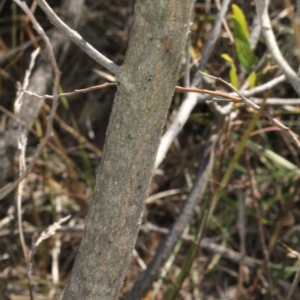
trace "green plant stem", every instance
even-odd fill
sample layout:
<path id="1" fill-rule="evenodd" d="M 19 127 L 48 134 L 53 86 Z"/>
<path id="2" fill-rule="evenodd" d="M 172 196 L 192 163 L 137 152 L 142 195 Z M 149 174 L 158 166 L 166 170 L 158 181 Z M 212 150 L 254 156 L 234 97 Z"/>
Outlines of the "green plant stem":
<path id="1" fill-rule="evenodd" d="M 250 136 L 256 125 L 260 116 L 260 114 L 259 113 L 255 113 L 246 131 L 243 136 L 239 145 L 227 169 L 215 194 L 212 199 L 209 213 L 208 218 L 209 220 L 216 207 L 225 187 L 227 186 L 230 179 L 237 163 L 241 156 L 246 146 L 248 140 L 249 140 Z"/>

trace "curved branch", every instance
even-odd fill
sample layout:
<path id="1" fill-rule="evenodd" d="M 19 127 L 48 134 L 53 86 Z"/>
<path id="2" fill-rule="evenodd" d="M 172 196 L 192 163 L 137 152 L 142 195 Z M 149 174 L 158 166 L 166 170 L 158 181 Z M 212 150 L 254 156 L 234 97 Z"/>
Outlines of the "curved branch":
<path id="1" fill-rule="evenodd" d="M 91 45 L 82 38 L 80 34 L 76 31 L 72 29 L 59 18 L 50 7 L 45 0 L 37 0 L 37 2 L 40 7 L 48 17 L 53 24 L 66 36 L 70 39 L 77 45 L 92 58 L 97 62 L 108 70 L 117 77 L 120 73 L 120 67 L 114 63 L 102 54 Z"/>
<path id="2" fill-rule="evenodd" d="M 298 76 L 296 73 L 287 62 L 284 58 L 278 46 L 274 33 L 272 29 L 271 23 L 268 12 L 269 0 L 255 0 L 257 12 L 261 20 L 262 26 L 262 31 L 269 51 L 273 58 L 276 62 L 280 68 L 299 96 L 300 96 L 300 81 Z"/>

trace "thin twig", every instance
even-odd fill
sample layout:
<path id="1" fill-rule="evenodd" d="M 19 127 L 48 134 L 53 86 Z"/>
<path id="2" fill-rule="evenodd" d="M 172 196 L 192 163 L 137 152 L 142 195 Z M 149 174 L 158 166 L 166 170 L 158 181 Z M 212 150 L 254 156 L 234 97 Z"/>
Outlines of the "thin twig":
<path id="1" fill-rule="evenodd" d="M 272 279 L 270 271 L 268 267 L 268 264 L 270 260 L 270 253 L 266 244 L 266 240 L 263 228 L 261 221 L 262 219 L 258 204 L 258 199 L 256 195 L 256 190 L 254 178 L 254 172 L 250 164 L 250 160 L 246 153 L 246 165 L 248 172 L 250 183 L 250 190 L 252 198 L 252 201 L 255 212 L 255 217 L 257 222 L 258 228 L 258 233 L 264 257 L 263 261 L 257 270 L 253 283 L 250 290 L 253 296 L 256 289 L 262 274 L 265 268 L 266 268 L 269 292 L 271 297 L 273 296 Z"/>
<path id="2" fill-rule="evenodd" d="M 272 27 L 268 12 L 269 0 L 255 0 L 257 12 L 261 20 L 262 27 L 262 31 L 269 51 L 271 53 L 272 57 L 276 62 L 282 71 L 285 75 L 288 81 L 290 82 L 297 93 L 300 97 L 300 81 L 298 76 L 294 70 L 290 66 L 284 58 L 278 46 Z"/>
<path id="3" fill-rule="evenodd" d="M 269 98 L 265 101 L 265 105 L 280 106 L 281 106 L 284 108 L 290 108 L 293 106 L 300 105 L 300 98 Z M 254 97 L 250 100 L 257 104 L 262 104 L 264 101 L 263 99 Z"/>
<path id="4" fill-rule="evenodd" d="M 294 294 L 298 286 L 298 285 L 300 278 L 300 267 L 298 267 L 297 271 L 287 297 L 286 300 L 292 300 Z M 292 249 L 285 244 L 280 242 L 280 244 L 286 249 L 288 253 L 288 257 L 296 258 L 299 260 L 300 258 L 300 253 Z"/>
<path id="5" fill-rule="evenodd" d="M 25 180 L 22 180 L 18 186 L 17 199 L 17 211 L 18 221 L 19 235 L 21 243 L 23 253 L 25 260 L 26 265 L 28 266 L 28 254 L 23 231 L 22 218 L 22 198 L 25 185 Z M 19 155 L 19 176 L 25 171 L 26 167 L 26 151 L 28 131 L 22 126 L 20 120 L 18 123 L 18 134 L 19 134 L 17 139 L 18 143 Z M 38 48 L 31 54 L 31 59 L 28 70 L 26 71 L 24 79 L 23 88 L 26 89 L 29 84 L 29 79 L 33 68 L 35 63 L 35 61 L 40 49 Z M 18 88 L 17 97 L 14 107 L 15 113 L 21 121 L 21 112 L 23 104 L 23 97 L 24 93 Z M 31 283 L 31 278 L 28 272 L 27 275 L 28 287 L 30 295 L 30 299 L 33 300 L 33 295 Z"/>
<path id="6" fill-rule="evenodd" d="M 239 216 L 239 237 L 241 242 L 240 245 L 240 255 L 239 266 L 239 274 L 237 292 L 237 299 L 242 299 L 244 283 L 244 261 L 246 254 L 246 238 L 245 233 L 246 235 L 245 224 L 245 204 L 244 200 L 245 196 L 242 192 L 243 191 L 238 191 L 238 196 Z"/>
<path id="7" fill-rule="evenodd" d="M 38 246 L 45 240 L 55 235 L 58 230 L 61 229 L 61 224 L 62 224 L 67 221 L 71 218 L 71 214 L 67 216 L 60 219 L 56 222 L 49 226 L 38 235 L 37 231 L 35 231 L 35 233 L 32 239 L 32 246 L 29 252 L 28 257 L 28 264 L 27 271 L 30 275 L 31 274 L 32 270 L 32 261 L 33 257 L 35 254 Z"/>
<path id="8" fill-rule="evenodd" d="M 35 38 L 26 42 L 25 42 L 19 46 L 14 48 L 3 54 L 1 54 L 0 61 L 0 65 L 10 58 L 15 55 L 19 52 L 24 51 L 31 46 L 36 42 L 41 40 L 41 38 L 39 36 Z"/>
<path id="9" fill-rule="evenodd" d="M 120 67 L 114 63 L 102 54 L 82 38 L 78 32 L 72 29 L 67 25 L 56 15 L 52 9 L 47 3 L 46 1 L 42 0 L 37 0 L 37 2 L 40 7 L 48 17 L 51 22 L 61 31 L 65 34 L 64 35 L 70 39 L 77 45 L 86 53 L 97 62 L 108 70 L 113 74 L 118 77 L 120 74 Z"/>
<path id="10" fill-rule="evenodd" d="M 146 204 L 151 204 L 156 202 L 157 200 L 162 198 L 180 194 L 184 192 L 182 189 L 171 189 L 173 190 L 169 190 L 161 192 L 160 192 L 156 194 L 149 196 L 146 201 Z"/>
<path id="11" fill-rule="evenodd" d="M 176 86 L 175 88 L 176 92 L 185 93 L 191 92 L 205 94 L 220 97 L 224 96 L 223 100 L 226 101 L 231 100 L 236 103 L 241 102 L 241 97 L 237 97 L 238 93 L 228 93 L 204 89 Z M 240 91 L 238 92 L 245 97 L 249 97 L 254 95 L 265 91 L 272 88 L 285 80 L 285 76 L 282 75 L 266 83 L 251 89 L 242 92 Z M 59 97 L 68 97 L 76 95 L 81 93 L 85 93 L 93 91 L 102 89 L 108 87 L 117 86 L 117 83 L 105 83 L 103 84 L 94 86 L 82 89 L 76 89 L 71 92 L 63 93 L 56 95 Z M 265 104 L 276 105 L 298 105 L 300 102 L 299 98 L 290 99 L 280 98 L 268 98 Z M 55 97 L 52 95 L 39 95 L 31 91 L 23 90 L 25 94 L 41 99 L 52 99 Z M 262 103 L 262 99 L 255 98 L 251 100 L 256 104 Z M 205 96 L 203 101 L 209 101 Z M 222 101 L 222 99 L 218 99 L 218 101 Z"/>
<path id="12" fill-rule="evenodd" d="M 225 247 L 216 243 L 215 239 L 205 238 L 201 240 L 200 247 L 207 251 L 220 254 L 223 257 L 237 264 L 238 264 L 241 258 L 241 254 L 231 249 Z M 160 227 L 154 224 L 148 222 L 141 225 L 139 230 L 142 232 L 149 233 L 149 231 L 153 231 L 159 233 L 163 235 L 167 235 L 170 231 L 168 228 Z M 80 224 L 73 226 L 62 226 L 56 231 L 59 232 L 74 235 L 76 236 L 81 235 L 84 229 L 84 224 Z M 249 256 L 245 256 L 244 261 L 244 265 L 252 269 L 255 269 L 263 262 L 260 260 Z M 45 228 L 26 228 L 24 234 L 30 236 L 35 233 L 39 233 L 45 231 Z M 12 234 L 16 235 L 20 232 L 17 229 L 12 232 L 8 229 L 4 229 L 0 231 L 0 237 L 4 237 L 8 236 Z M 183 233 L 180 239 L 187 242 L 194 243 L 194 237 L 190 235 Z M 281 270 L 283 265 L 270 262 L 268 262 L 268 267 L 272 268 L 272 270 Z M 285 270 L 288 272 L 296 272 L 297 268 L 293 266 L 287 266 Z M 299 253 L 292 252 L 288 256 L 295 258 L 300 258 Z"/>
<path id="13" fill-rule="evenodd" d="M 73 128 L 73 127 L 69 125 L 62 119 L 56 114 L 54 119 L 59 125 L 59 126 L 74 137 L 78 139 L 86 148 L 91 150 L 99 157 L 103 156 L 102 155 L 102 151 L 96 146 L 92 143 L 84 136 L 78 131 Z M 49 106 L 44 104 L 44 109 L 48 112 L 50 113 L 51 110 Z"/>
<path id="14" fill-rule="evenodd" d="M 166 154 L 172 143 L 183 127 L 187 121 L 192 111 L 198 102 L 202 102 L 212 98 L 206 96 L 200 97 L 197 94 L 189 93 L 187 98 L 185 98 L 181 105 L 179 109 L 176 117 L 162 137 L 159 147 L 155 163 L 155 168 L 157 168 L 165 158 Z M 285 81 L 285 76 L 283 75 L 272 80 L 267 83 L 246 92 L 243 91 L 244 96 L 248 97 L 257 93 L 262 92 L 275 86 L 281 82 Z M 228 3 L 225 1 L 222 2 L 222 7 L 218 16 L 216 20 L 221 20 L 225 15 L 228 8 Z M 192 87 L 197 87 L 200 81 L 199 76 L 196 76 L 192 83 Z M 209 39 L 216 39 L 214 38 L 220 34 L 217 31 L 213 33 L 217 35 L 214 37 L 212 33 Z M 201 61 L 199 66 L 206 66 Z M 209 47 L 213 45 L 213 43 L 208 43 L 210 44 L 205 47 Z M 218 28 L 219 24 L 215 24 L 214 28 Z M 205 56 L 200 60 L 205 60 L 208 58 Z M 229 111 L 230 107 L 226 110 Z M 206 53 L 206 51 L 203 52 Z M 249 94 L 246 93 L 249 92 Z"/>
<path id="15" fill-rule="evenodd" d="M 294 12 L 294 6 L 291 1 L 292 0 L 285 0 L 285 2 L 287 9 L 288 15 L 290 19 L 294 29 L 294 34 L 291 38 L 287 48 L 286 60 L 295 71 L 297 71 L 299 77 L 299 61 L 300 55 L 299 57 L 300 43 L 300 29 L 299 25 L 300 11 L 300 1 L 298 0 L 297 0 L 297 4 L 296 15 Z"/>
<path id="16" fill-rule="evenodd" d="M 234 88 L 227 82 L 220 78 L 203 73 L 203 75 L 222 81 L 236 92 L 232 93 L 227 93 L 219 91 L 214 91 L 205 89 L 193 88 L 187 88 L 178 86 L 174 87 L 176 91 L 182 93 L 188 93 L 188 92 L 205 94 L 224 98 L 224 101 L 231 101 L 235 103 L 242 103 L 260 112 L 268 118 L 271 122 L 273 124 L 288 135 L 300 149 L 300 144 L 295 134 L 289 128 L 285 126 L 279 121 L 275 119 L 266 111 L 262 109 L 252 101 L 246 98 L 245 96 L 250 96 L 261 92 L 271 88 L 284 80 L 284 75 L 274 79 L 269 82 L 254 88 L 247 91 L 241 92 Z M 38 149 L 38 155 L 35 155 L 32 161 L 23 175 L 22 179 L 19 178 L 17 181 L 7 187 L 0 189 L 0 199 L 2 199 L 15 188 L 20 181 L 25 178 L 34 165 L 35 162 L 50 136 L 50 134 L 52 127 L 53 118 L 55 115 L 57 104 L 57 99 L 53 104 L 51 113 L 50 113 L 47 131 L 49 135 L 46 135 L 44 140 Z M 72 96 L 80 93 L 84 93 L 112 86 L 117 86 L 117 83 L 105 83 L 103 84 L 83 89 L 79 89 L 72 92 L 57 94 L 56 96 L 52 95 L 38 95 L 30 91 L 23 89 L 23 92 L 35 97 L 42 99 L 51 99 L 58 98 L 62 96 Z M 172 123 L 171 127 L 175 127 L 175 130 L 170 130 L 163 136 L 170 135 L 170 140 L 176 137 L 178 133 L 184 124 L 184 122 L 177 121 L 183 117 L 178 115 L 176 120 Z M 190 110 L 183 109 L 182 111 L 185 115 L 187 120 Z M 159 161 L 157 157 L 156 164 L 156 168 Z M 189 106 L 189 102 L 183 102 Z M 179 122 L 181 126 L 175 126 Z M 204 97 L 207 101 L 209 99 Z M 50 125 L 51 129 L 48 129 Z"/>
<path id="17" fill-rule="evenodd" d="M 193 93 L 189 93 L 182 103 L 180 107 L 177 115 L 175 119 L 164 134 L 161 139 L 156 158 L 155 165 L 155 169 L 159 166 L 164 159 L 168 150 L 176 137 L 179 133 L 187 121 L 189 117 L 191 112 L 198 103 L 198 95 Z M 229 0 L 223 0 L 222 3 L 221 8 L 218 14 L 213 28 L 208 41 L 206 44 L 202 54 L 201 60 L 197 66 L 197 72 L 194 77 L 191 86 L 194 87 L 198 87 L 202 80 L 202 75 L 198 72 L 204 70 L 210 56 L 213 48 L 219 36 L 220 30 L 221 32 L 222 21 L 227 13 L 230 2 Z"/>
<path id="18" fill-rule="evenodd" d="M 43 149 L 46 145 L 51 135 L 53 121 L 56 111 L 58 104 L 58 91 L 60 79 L 60 74 L 50 42 L 43 29 L 36 20 L 34 16 L 27 5 L 24 1 L 14 0 L 22 9 L 26 14 L 29 18 L 35 28 L 45 43 L 49 54 L 49 59 L 55 74 L 54 80 L 53 95 L 54 93 L 53 103 L 52 107 L 51 112 L 48 118 L 48 123 L 45 136 L 42 142 L 38 147 L 31 161 L 28 165 L 26 169 L 19 177 L 15 182 L 0 190 L 0 199 L 2 199 L 18 186 L 18 185 L 27 175 L 33 168 L 35 163 L 39 157 Z"/>
<path id="19" fill-rule="evenodd" d="M 258 93 L 262 93 L 268 90 L 273 88 L 280 83 L 285 82 L 285 76 L 283 75 L 281 75 L 263 84 L 246 91 L 240 91 L 240 93 L 246 97 L 249 97 L 254 95 Z"/>
<path id="20" fill-rule="evenodd" d="M 226 18 L 223 18 L 222 22 L 223 24 L 223 26 L 228 36 L 229 40 L 231 44 L 234 44 L 234 38 L 227 21 Z M 220 0 L 215 0 L 216 6 L 220 12 L 221 8 Z"/>
<path id="21" fill-rule="evenodd" d="M 79 94 L 84 93 L 90 92 L 95 90 L 99 90 L 108 87 L 113 86 L 117 86 L 117 84 L 115 83 L 105 83 L 103 84 L 94 86 L 83 89 L 76 89 L 72 92 L 62 93 L 57 95 L 57 97 L 68 97 Z M 40 99 L 52 99 L 55 97 L 52 95 L 39 95 L 31 91 L 24 90 L 24 94 L 25 93 Z"/>
<path id="22" fill-rule="evenodd" d="M 300 278 L 300 267 L 299 267 L 294 278 L 293 283 L 290 289 L 286 300 L 292 300 L 294 294 L 298 286 L 298 285 Z"/>
<path id="23" fill-rule="evenodd" d="M 253 51 L 255 49 L 261 35 L 261 22 L 260 22 L 258 14 L 256 14 L 252 22 L 252 28 L 250 33 L 249 40 L 250 47 Z"/>
<path id="24" fill-rule="evenodd" d="M 241 102 L 259 112 L 269 119 L 271 123 L 281 129 L 283 133 L 284 133 L 292 140 L 299 150 L 300 150 L 300 142 L 297 137 L 290 128 L 284 125 L 265 110 L 261 108 L 256 104 L 244 96 L 234 87 L 232 85 L 221 78 L 210 75 L 203 73 L 206 76 L 213 78 L 222 82 L 232 89 L 233 90 L 238 94 L 240 98 L 233 96 L 229 95 L 228 99 L 229 99 L 234 102 Z M 220 92 L 220 96 L 223 98 L 226 93 Z"/>
<path id="25" fill-rule="evenodd" d="M 24 93 L 20 88 L 18 91 L 18 95 L 14 105 L 14 109 L 15 113 L 18 117 L 18 128 L 19 134 L 18 138 L 19 160 L 19 175 L 20 177 L 26 168 L 25 155 L 27 141 L 27 137 L 28 131 L 22 126 L 21 121 L 20 114 L 22 107 L 23 101 L 22 103 Z M 25 184 L 24 180 L 20 182 L 18 187 L 17 198 L 17 208 L 18 222 L 19 234 L 22 248 L 24 256 L 26 263 L 28 258 L 27 249 L 25 242 L 23 231 L 22 220 L 22 197 Z M 23 84 L 22 89 L 26 89 L 29 84 L 29 79 L 33 68 L 35 63 L 36 58 L 39 52 L 40 48 L 38 48 L 32 53 L 30 62 L 29 67 L 26 71 Z"/>
<path id="26" fill-rule="evenodd" d="M 26 156 L 25 158 L 26 151 L 28 131 L 22 126 L 21 121 L 21 111 L 23 108 L 23 100 L 24 92 L 21 90 L 27 88 L 29 84 L 29 79 L 36 60 L 38 54 L 41 48 L 37 48 L 32 54 L 29 66 L 26 71 L 22 88 L 19 86 L 17 93 L 17 97 L 14 106 L 14 111 L 18 118 L 18 138 L 17 138 L 19 153 L 19 175 L 22 175 L 26 168 Z M 25 180 L 22 180 L 18 186 L 17 199 L 17 212 L 19 235 L 20 239 L 23 253 L 25 260 L 26 265 L 28 266 L 28 255 L 24 235 L 22 221 L 22 198 L 25 185 Z M 33 300 L 33 297 L 30 274 L 27 272 L 28 287 L 30 295 L 30 299 Z"/>
<path id="27" fill-rule="evenodd" d="M 190 86 L 190 61 L 191 55 L 190 55 L 191 37 L 191 33 L 189 33 L 187 38 L 186 45 L 185 53 L 186 57 L 185 59 L 184 76 L 184 86 L 186 87 Z"/>

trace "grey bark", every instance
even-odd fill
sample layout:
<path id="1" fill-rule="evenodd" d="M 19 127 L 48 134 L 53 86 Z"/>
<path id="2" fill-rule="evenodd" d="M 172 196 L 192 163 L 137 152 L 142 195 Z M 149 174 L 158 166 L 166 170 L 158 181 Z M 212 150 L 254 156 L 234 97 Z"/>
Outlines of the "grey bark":
<path id="1" fill-rule="evenodd" d="M 141 299 L 144 294 L 150 289 L 154 281 L 158 278 L 161 269 L 170 256 L 177 242 L 180 238 L 186 226 L 192 218 L 195 207 L 201 202 L 209 180 L 213 166 L 215 144 L 220 133 L 219 129 L 215 129 L 217 134 L 212 135 L 210 139 L 207 139 L 207 143 L 202 157 L 197 176 L 193 184 L 193 187 L 178 216 L 169 233 L 161 243 L 147 268 L 135 283 L 131 291 L 126 295 L 125 300 L 134 300 Z M 197 67 L 197 72 L 192 82 L 192 86 L 201 86 L 202 74 L 198 71 L 203 71 L 207 63 L 213 48 L 219 35 L 221 29 L 222 21 L 226 14 L 231 0 L 222 0 L 222 6 L 218 14 L 208 41 L 204 48 L 200 62 Z M 185 97 L 186 102 L 188 97 Z"/>
<path id="2" fill-rule="evenodd" d="M 118 87 L 107 132 L 107 137 L 104 148 L 102 160 L 97 170 L 95 191 L 91 201 L 90 207 L 82 240 L 70 278 L 62 298 L 66 300 L 80 299 L 117 299 L 128 267 L 140 223 L 151 178 L 159 140 L 178 76 L 182 54 L 188 33 L 193 0 L 137 0 L 135 6 L 135 12 L 129 46 L 118 80 Z"/>
<path id="3" fill-rule="evenodd" d="M 170 256 L 176 244 L 179 240 L 185 228 L 192 217 L 195 207 L 200 204 L 206 190 L 211 174 L 213 167 L 214 155 L 214 151 L 218 136 L 215 134 L 208 140 L 205 148 L 203 157 L 201 159 L 201 163 L 199 167 L 197 176 L 194 182 L 193 187 L 189 194 L 188 198 L 181 210 L 176 222 L 173 225 L 168 234 L 160 245 L 144 273 L 140 277 L 133 287 L 131 291 L 126 295 L 125 300 L 137 300 L 142 299 L 142 297 L 151 287 L 154 281 L 158 278 L 160 269 L 166 262 Z"/>

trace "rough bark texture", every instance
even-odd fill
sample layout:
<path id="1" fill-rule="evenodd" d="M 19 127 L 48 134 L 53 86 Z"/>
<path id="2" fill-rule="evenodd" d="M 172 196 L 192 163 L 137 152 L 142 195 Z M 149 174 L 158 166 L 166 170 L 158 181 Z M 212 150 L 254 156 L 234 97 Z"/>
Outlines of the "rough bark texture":
<path id="1" fill-rule="evenodd" d="M 189 28 L 191 10 L 193 5 L 193 0 L 137 0 L 135 6 L 135 14 L 129 46 L 121 74 L 110 120 L 102 159 L 97 172 L 95 192 L 92 198 L 82 241 L 69 282 L 61 299 L 67 300 L 80 299 L 117 299 L 131 257 L 142 215 L 161 133 L 179 72 L 181 58 Z"/>

